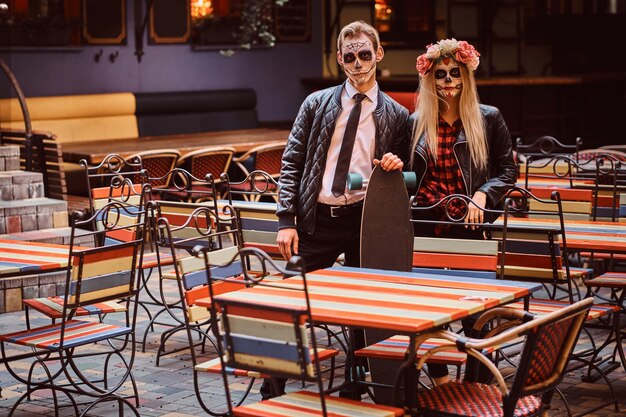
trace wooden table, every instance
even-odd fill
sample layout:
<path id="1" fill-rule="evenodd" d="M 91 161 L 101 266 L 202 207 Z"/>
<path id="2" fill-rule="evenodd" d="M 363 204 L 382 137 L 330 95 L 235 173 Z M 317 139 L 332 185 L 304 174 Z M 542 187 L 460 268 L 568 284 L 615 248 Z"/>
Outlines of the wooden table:
<path id="1" fill-rule="evenodd" d="M 566 242 L 568 249 L 574 249 L 578 251 L 588 251 L 608 253 L 626 253 L 626 223 L 622 222 L 600 222 L 564 219 Z M 515 230 L 522 231 L 529 228 L 550 228 L 557 229 L 559 226 L 559 221 L 556 215 L 554 219 L 544 219 L 512 218 L 508 220 L 508 230 Z M 502 223 L 499 219 L 495 224 Z"/>
<path id="2" fill-rule="evenodd" d="M 6 277 L 57 271 L 67 268 L 69 256 L 69 245 L 64 245 L 48 244 L 33 242 L 25 242 L 13 240 L 0 239 L 0 277 Z"/>
<path id="3" fill-rule="evenodd" d="M 208 146 L 227 146 L 234 147 L 238 153 L 247 151 L 254 147 L 275 142 L 286 142 L 289 134 L 289 130 L 258 128 L 260 129 L 237 130 L 174 135 L 130 138 L 122 139 L 74 142 L 62 144 L 63 161 L 77 163 L 84 158 L 91 166 L 101 162 L 108 154 L 117 153 L 124 157 L 143 151 L 158 149 L 177 149 L 183 154 Z"/>
<path id="4" fill-rule="evenodd" d="M 479 312 L 526 297 L 542 287 L 535 283 L 468 278 L 464 277 L 462 272 L 450 271 L 449 275 L 387 271 L 362 268 L 335 267 L 306 273 L 313 320 L 329 324 L 391 330 L 399 333 L 410 334 L 426 331 Z M 238 299 L 266 304 L 303 305 L 304 301 L 295 294 L 267 287 L 259 288 L 253 287 L 223 294 L 219 298 Z M 301 278 L 296 277 L 273 283 L 279 286 L 299 285 Z M 210 307 L 210 299 L 198 300 L 198 305 Z"/>
<path id="5" fill-rule="evenodd" d="M 406 362 L 412 363 L 415 359 L 415 338 L 418 334 L 500 305 L 529 296 L 533 292 L 541 288 L 540 284 L 486 279 L 465 278 L 462 272 L 450 271 L 450 275 L 439 275 L 343 267 L 334 267 L 306 274 L 312 318 L 315 322 L 352 327 L 387 330 L 397 334 L 409 334 L 410 340 Z M 301 292 L 284 290 L 279 287 L 301 286 L 301 277 L 294 277 L 272 283 L 273 287 L 252 287 L 219 295 L 218 300 L 244 301 L 266 306 L 274 305 L 299 307 L 304 305 L 305 301 Z M 412 403 L 409 386 L 415 381 L 407 376 L 405 383 L 405 406 Z M 210 307 L 211 299 L 199 299 L 197 305 Z"/>

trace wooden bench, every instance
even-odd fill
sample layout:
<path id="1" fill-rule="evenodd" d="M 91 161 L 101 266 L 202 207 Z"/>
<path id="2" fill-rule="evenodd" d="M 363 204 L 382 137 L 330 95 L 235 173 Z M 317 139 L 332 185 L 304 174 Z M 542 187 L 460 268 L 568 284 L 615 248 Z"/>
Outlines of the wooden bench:
<path id="1" fill-rule="evenodd" d="M 46 197 L 62 200 L 67 200 L 67 187 L 61 149 L 56 139 L 56 136 L 48 132 L 40 131 L 34 131 L 31 140 L 30 149 L 27 149 L 26 132 L 22 130 L 0 128 L 0 145 L 17 145 L 20 149 L 20 170 L 42 172 L 44 180 L 44 191 Z M 27 167 L 27 153 L 30 152 L 31 158 L 30 157 L 31 164 Z"/>
<path id="2" fill-rule="evenodd" d="M 259 126 L 256 108 L 256 92 L 251 89 L 226 89 L 221 90 L 156 92 L 131 93 L 127 92 L 39 97 L 31 97 L 26 100 L 31 120 L 32 128 L 56 139 L 57 147 L 73 142 L 110 141 L 143 136 L 153 136 L 255 128 Z M 24 129 L 24 121 L 18 99 L 0 99 L 0 129 Z M 76 163 L 63 163 L 63 170 L 67 179 L 68 192 L 72 195 L 82 195 L 85 186 L 82 171 Z"/>

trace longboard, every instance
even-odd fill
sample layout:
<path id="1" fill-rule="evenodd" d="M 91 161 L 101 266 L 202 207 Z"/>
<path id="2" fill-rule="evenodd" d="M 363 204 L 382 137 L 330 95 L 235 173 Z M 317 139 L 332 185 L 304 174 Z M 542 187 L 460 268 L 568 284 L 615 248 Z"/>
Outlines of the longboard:
<path id="1" fill-rule="evenodd" d="M 409 199 L 404 176 L 400 170 L 386 171 L 377 166 L 373 171 L 367 185 L 363 209 L 361 228 L 361 246 L 360 251 L 361 267 L 403 271 L 411 271 L 412 265 L 413 230 L 410 220 Z"/>
<path id="2" fill-rule="evenodd" d="M 360 257 L 362 267 L 401 271 L 412 271 L 413 229 L 410 219 L 409 197 L 407 187 L 414 188 L 415 177 L 413 173 L 403 173 L 397 170 L 386 171 L 376 165 L 369 179 L 363 179 L 360 175 L 348 174 L 348 189 L 352 190 L 366 188 L 362 217 Z M 392 384 L 398 369 L 398 363 L 394 361 L 370 358 L 368 362 L 373 382 Z M 369 345 L 393 336 L 390 332 L 377 329 L 365 329 L 366 344 Z M 392 405 L 392 391 L 381 388 L 373 388 L 376 401 L 383 404 Z"/>

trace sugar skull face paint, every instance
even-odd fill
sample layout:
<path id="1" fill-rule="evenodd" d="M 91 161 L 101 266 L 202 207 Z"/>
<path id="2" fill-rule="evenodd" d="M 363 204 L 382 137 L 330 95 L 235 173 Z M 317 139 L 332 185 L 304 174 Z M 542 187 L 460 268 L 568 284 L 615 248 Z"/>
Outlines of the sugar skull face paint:
<path id="1" fill-rule="evenodd" d="M 463 86 L 462 84 L 459 64 L 453 59 L 445 56 L 441 61 L 434 66 L 434 72 L 436 88 L 439 95 L 444 98 L 452 98 L 458 95 L 461 91 Z"/>
<path id="2" fill-rule="evenodd" d="M 353 85 L 359 85 L 367 83 L 374 75 L 377 62 L 382 59 L 382 52 L 375 50 L 373 45 L 369 38 L 365 35 L 346 40 L 342 46 L 342 50 L 337 53 L 338 63 L 342 66 L 346 75 Z M 383 49 L 379 48 L 380 51 Z"/>

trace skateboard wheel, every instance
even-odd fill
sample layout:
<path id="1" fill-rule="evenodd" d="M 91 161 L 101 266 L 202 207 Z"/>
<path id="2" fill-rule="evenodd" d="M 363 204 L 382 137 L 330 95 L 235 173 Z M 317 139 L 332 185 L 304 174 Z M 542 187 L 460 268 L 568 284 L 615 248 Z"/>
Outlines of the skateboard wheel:
<path id="1" fill-rule="evenodd" d="M 403 177 L 407 188 L 411 189 L 416 187 L 417 185 L 417 180 L 415 172 L 403 172 Z"/>
<path id="2" fill-rule="evenodd" d="M 349 173 L 347 176 L 347 187 L 349 191 L 361 190 L 363 187 L 363 179 L 361 175 L 353 173 Z"/>

